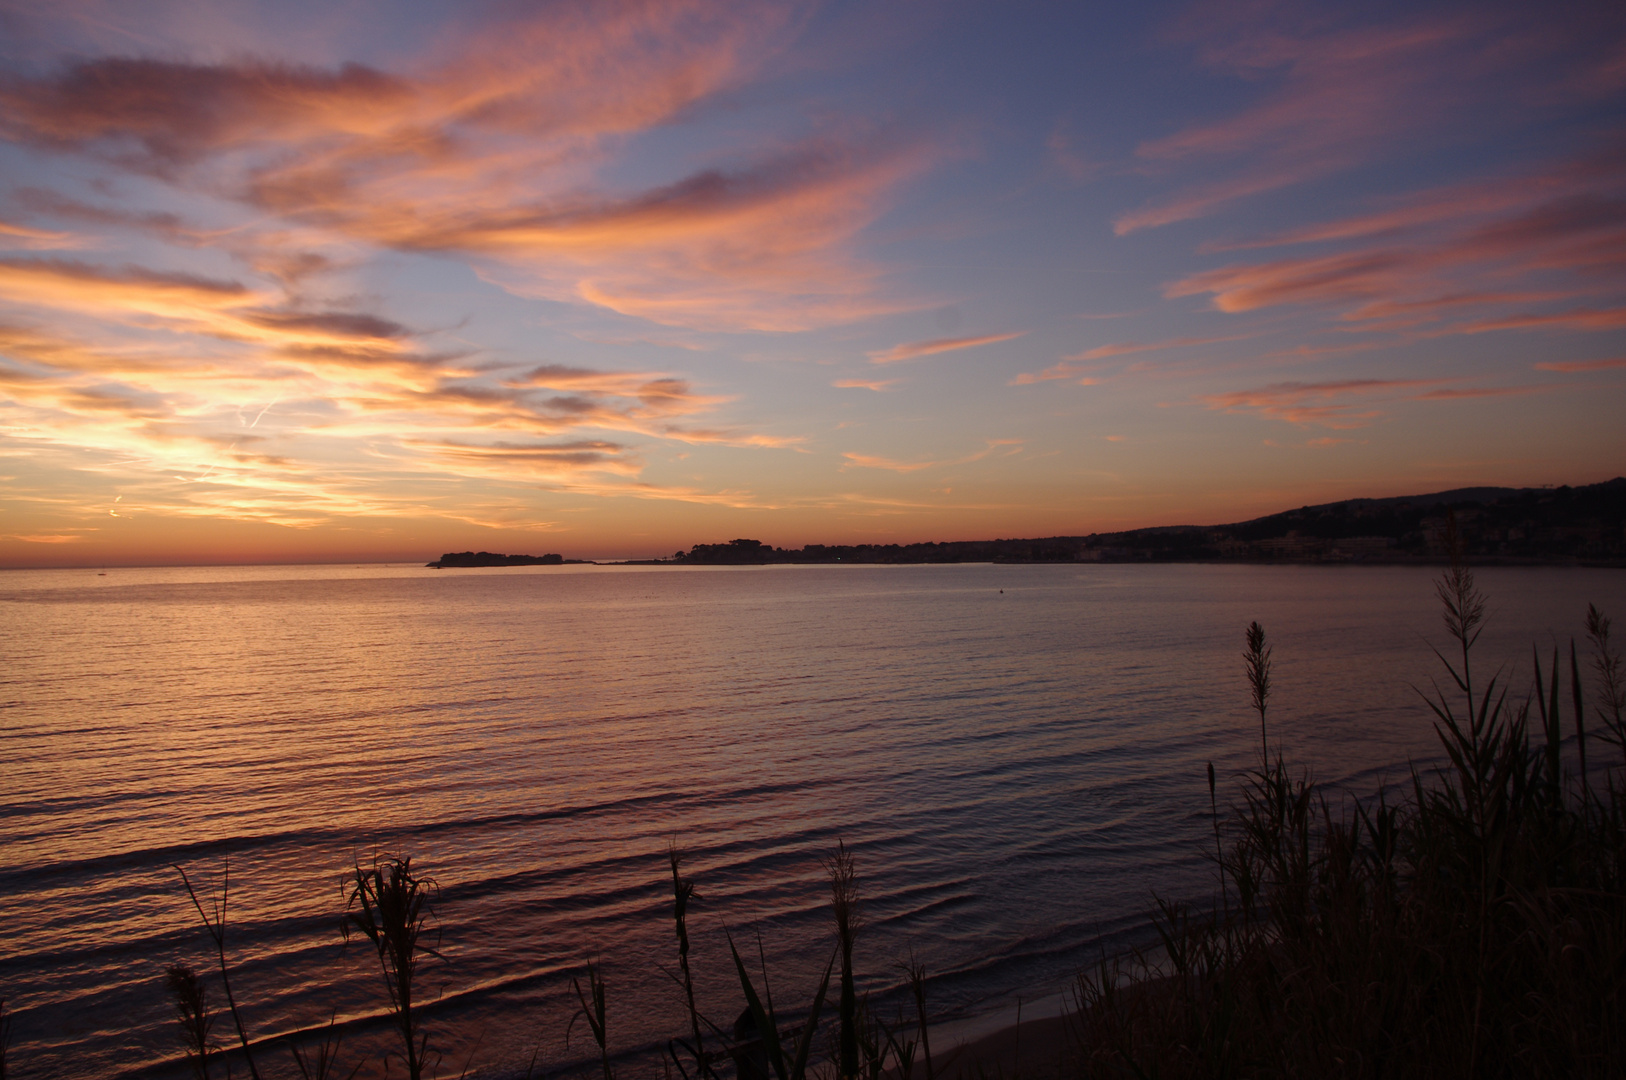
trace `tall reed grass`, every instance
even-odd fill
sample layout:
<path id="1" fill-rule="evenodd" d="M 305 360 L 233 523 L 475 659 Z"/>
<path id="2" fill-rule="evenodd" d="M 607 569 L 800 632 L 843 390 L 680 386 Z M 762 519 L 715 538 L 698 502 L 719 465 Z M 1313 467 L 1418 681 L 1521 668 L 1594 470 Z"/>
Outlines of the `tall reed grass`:
<path id="1" fill-rule="evenodd" d="M 1265 737 L 1269 650 L 1257 623 L 1248 632 L 1243 666 L 1260 720 L 1261 758 L 1242 782 L 1239 803 L 1222 818 L 1209 771 L 1218 894 L 1208 910 L 1160 900 L 1155 920 L 1161 953 L 1106 960 L 1076 981 L 1071 1073 L 1080 1077 L 1208 1078 L 1263 1077 L 1620 1077 L 1626 1073 L 1626 792 L 1614 768 L 1596 793 L 1584 771 L 1565 772 L 1563 708 L 1567 704 L 1578 760 L 1584 753 L 1587 712 L 1579 662 L 1535 664 L 1533 695 L 1513 701 L 1505 668 L 1485 676 L 1474 651 L 1487 606 L 1470 570 L 1457 563 L 1438 584 L 1450 656 L 1436 649 L 1445 679 L 1423 695 L 1447 764 L 1433 774 L 1414 769 L 1403 789 L 1342 801 L 1284 762 Z M 1593 608 L 1587 620 L 1602 730 L 1626 752 L 1620 716 L 1620 661 L 1608 638 L 1608 620 Z"/>

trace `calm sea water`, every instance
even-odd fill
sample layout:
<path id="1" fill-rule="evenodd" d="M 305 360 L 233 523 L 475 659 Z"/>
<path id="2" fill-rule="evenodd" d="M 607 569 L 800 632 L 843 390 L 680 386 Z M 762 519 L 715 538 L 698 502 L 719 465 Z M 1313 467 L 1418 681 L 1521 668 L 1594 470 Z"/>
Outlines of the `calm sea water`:
<path id="1" fill-rule="evenodd" d="M 1057 991 L 1098 953 L 1144 942 L 1151 896 L 1208 897 L 1206 761 L 1230 788 L 1257 751 L 1239 660 L 1245 623 L 1260 619 L 1277 651 L 1272 735 L 1318 778 L 1363 792 L 1436 755 L 1417 693 L 1439 670 L 1427 644 L 1444 644 L 1428 570 L 1410 568 L 957 566 L 812 568 L 530 568 L 441 572 L 406 566 L 13 571 L 0 575 L 0 989 L 14 1022 L 10 1063 L 18 1077 L 182 1076 L 162 972 L 177 960 L 208 970 L 212 958 L 176 868 L 215 888 L 230 865 L 229 950 L 234 988 L 268 1073 L 289 1075 L 289 1053 L 275 1038 L 339 1018 L 351 1058 L 384 1050 L 383 991 L 366 950 L 339 939 L 345 871 L 381 852 L 404 853 L 439 882 L 440 961 L 425 967 L 426 1021 L 454 1076 L 473 1049 L 477 1076 L 522 1076 L 534 1053 L 551 1070 L 587 1059 L 584 1024 L 567 1041 L 569 978 L 597 959 L 608 975 L 611 1042 L 629 1075 L 659 1075 L 652 1049 L 685 1028 L 676 986 L 666 849 L 675 842 L 699 888 L 693 953 L 703 1010 L 725 1024 L 742 1007 L 724 932 L 764 956 L 780 1004 L 802 1005 L 829 955 L 828 894 L 820 859 L 841 839 L 857 854 L 867 922 L 858 953 L 863 986 L 890 1010 L 904 956 L 926 964 L 935 1014 L 949 1020 Z M 1579 635 L 1587 601 L 1626 616 L 1626 573 L 1598 569 L 1483 570 L 1492 616 L 1480 655 L 1509 662 L 1519 695 L 1529 680 L 1529 647 Z"/>

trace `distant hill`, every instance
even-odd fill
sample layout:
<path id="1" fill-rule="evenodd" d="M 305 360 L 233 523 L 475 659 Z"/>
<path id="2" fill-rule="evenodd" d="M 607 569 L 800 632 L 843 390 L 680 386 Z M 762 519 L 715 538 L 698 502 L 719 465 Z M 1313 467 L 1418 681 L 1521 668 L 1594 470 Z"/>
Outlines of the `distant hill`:
<path id="1" fill-rule="evenodd" d="M 1626 566 L 1626 477 L 1577 488 L 1465 488 L 1431 494 L 1378 499 L 1355 499 L 1301 508 L 1238 523 L 1206 526 L 1174 526 L 1051 538 L 878 545 L 809 545 L 800 549 L 780 549 L 746 538 L 720 544 L 700 544 L 665 561 L 689 565 L 792 563 L 1085 562 L 1432 562 L 1446 558 L 1446 520 L 1454 515 L 1465 554 L 1474 563 L 1577 563 Z"/>

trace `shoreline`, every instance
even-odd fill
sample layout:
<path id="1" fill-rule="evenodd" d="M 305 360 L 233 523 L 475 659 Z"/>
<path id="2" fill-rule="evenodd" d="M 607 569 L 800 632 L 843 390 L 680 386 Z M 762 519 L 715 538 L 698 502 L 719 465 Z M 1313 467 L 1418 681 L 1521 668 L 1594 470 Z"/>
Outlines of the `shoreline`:
<path id="1" fill-rule="evenodd" d="M 985 1014 L 928 1028 L 934 1051 L 934 1072 L 944 1078 L 969 1078 L 1020 1072 L 1024 1077 L 1044 1077 L 1056 1074 L 1067 1049 L 1070 993 L 1063 991 L 1030 1001 L 1021 1000 Z"/>

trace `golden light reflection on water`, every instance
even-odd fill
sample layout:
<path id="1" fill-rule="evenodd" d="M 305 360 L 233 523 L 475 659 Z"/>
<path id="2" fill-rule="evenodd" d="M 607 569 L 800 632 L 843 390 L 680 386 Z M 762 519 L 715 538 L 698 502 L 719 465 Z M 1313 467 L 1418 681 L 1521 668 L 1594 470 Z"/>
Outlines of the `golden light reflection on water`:
<path id="1" fill-rule="evenodd" d="M 1239 675 L 1240 627 L 1258 617 L 1278 648 L 1276 727 L 1290 754 L 1328 780 L 1398 777 L 1407 757 L 1433 752 L 1408 683 L 1426 684 L 1435 619 L 1428 569 L 958 566 L 634 571 L 547 568 L 439 573 L 414 567 L 19 572 L 1 577 L 8 792 L 0 803 L 0 978 L 19 1011 L 18 1055 L 80 1073 L 167 1056 L 166 1007 L 151 973 L 176 956 L 206 959 L 172 863 L 207 880 L 231 858 L 238 989 L 267 1030 L 377 1009 L 375 987 L 336 942 L 340 875 L 378 850 L 410 850 L 441 882 L 448 963 L 436 971 L 440 1031 L 468 1038 L 495 1009 L 524 1018 L 560 1060 L 565 970 L 596 953 L 610 966 L 628 1046 L 669 1035 L 677 1014 L 656 966 L 667 958 L 664 849 L 676 837 L 705 896 L 695 931 L 703 992 L 721 1013 L 731 1002 L 721 929 L 761 923 L 774 969 L 794 985 L 823 932 L 821 853 L 841 836 L 858 852 L 871 914 L 871 986 L 884 996 L 891 958 L 914 946 L 941 977 L 933 993 L 946 1011 L 1014 990 L 1059 983 L 1099 938 L 1132 934 L 1150 889 L 1202 893 L 1203 762 L 1234 776 L 1254 747 Z M 1487 652 L 1522 658 L 1532 636 L 1575 625 L 1588 599 L 1626 612 L 1621 577 L 1605 570 L 1486 571 L 1494 608 Z M 535 1045 L 509 1034 L 486 1046 L 492 1062 L 525 1060 Z M 128 1018 L 96 1036 L 60 1021 L 68 1013 Z"/>

